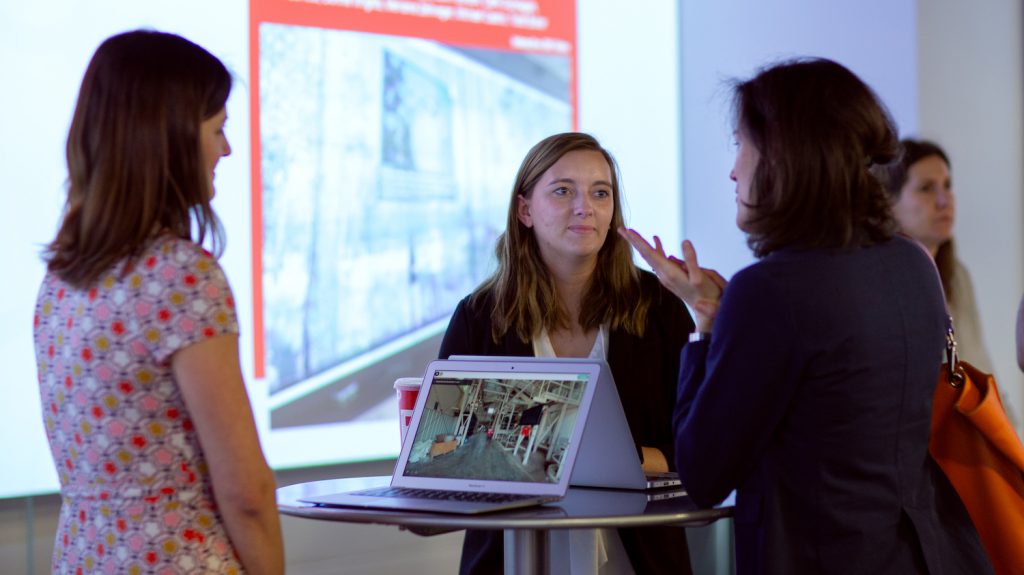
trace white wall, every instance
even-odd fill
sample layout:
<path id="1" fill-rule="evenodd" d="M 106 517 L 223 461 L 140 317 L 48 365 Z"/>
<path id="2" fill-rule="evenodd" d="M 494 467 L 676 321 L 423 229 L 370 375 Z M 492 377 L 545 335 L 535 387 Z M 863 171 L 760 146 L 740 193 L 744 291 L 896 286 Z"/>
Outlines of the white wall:
<path id="1" fill-rule="evenodd" d="M 959 255 L 971 273 L 980 310 L 984 335 L 1004 399 L 1013 409 L 1019 429 L 1024 429 L 1024 379 L 1016 364 L 1014 342 L 1015 311 L 1024 287 L 1024 235 L 1022 231 L 1024 176 L 1024 123 L 1022 119 L 1022 75 L 1024 71 L 1021 30 L 1023 11 L 1019 0 L 994 0 L 983 2 L 964 2 L 957 0 L 929 0 L 920 2 L 917 11 L 920 32 L 917 39 L 920 114 L 919 135 L 940 142 L 950 155 L 957 206 L 955 233 Z"/>
<path id="2" fill-rule="evenodd" d="M 644 0 L 643 10 L 613 0 L 578 0 L 578 18 L 580 130 L 593 134 L 615 156 L 621 171 L 626 224 L 641 230 L 657 230 L 663 239 L 677 245 L 682 241 L 680 179 L 681 135 L 677 129 L 680 119 L 679 1 L 675 0 Z"/>

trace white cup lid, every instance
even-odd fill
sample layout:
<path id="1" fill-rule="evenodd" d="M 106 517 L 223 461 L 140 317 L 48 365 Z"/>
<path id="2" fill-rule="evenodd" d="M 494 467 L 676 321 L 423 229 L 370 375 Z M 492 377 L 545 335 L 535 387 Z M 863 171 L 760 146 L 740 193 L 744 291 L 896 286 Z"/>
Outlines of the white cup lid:
<path id="1" fill-rule="evenodd" d="M 422 377 L 402 377 L 395 380 L 394 385 L 394 389 L 406 388 L 419 388 L 422 384 Z"/>

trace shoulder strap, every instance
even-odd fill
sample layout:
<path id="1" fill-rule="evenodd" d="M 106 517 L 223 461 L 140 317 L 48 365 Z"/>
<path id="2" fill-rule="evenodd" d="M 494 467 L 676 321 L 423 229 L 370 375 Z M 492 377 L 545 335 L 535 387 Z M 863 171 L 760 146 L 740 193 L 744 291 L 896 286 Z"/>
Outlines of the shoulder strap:
<path id="1" fill-rule="evenodd" d="M 932 256 L 922 244 L 913 238 L 901 233 L 899 235 L 907 239 L 922 250 L 928 259 L 932 264 L 932 268 L 935 272 L 936 281 L 943 294 L 943 304 L 946 309 L 946 364 L 944 367 L 947 371 L 948 380 L 950 385 L 955 388 L 959 388 L 963 383 L 964 377 L 962 370 L 959 365 L 957 350 L 957 346 L 953 324 L 953 318 L 949 312 L 939 271 Z"/>

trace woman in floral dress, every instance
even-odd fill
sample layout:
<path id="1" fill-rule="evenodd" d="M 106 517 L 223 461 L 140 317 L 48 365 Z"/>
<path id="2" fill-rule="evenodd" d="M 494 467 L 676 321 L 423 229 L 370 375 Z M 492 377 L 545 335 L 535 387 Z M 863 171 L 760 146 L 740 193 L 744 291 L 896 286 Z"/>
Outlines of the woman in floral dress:
<path id="1" fill-rule="evenodd" d="M 231 150 L 223 131 L 231 77 L 221 62 L 202 48 L 178 36 L 152 31 L 134 31 L 111 37 L 98 48 L 85 73 L 67 143 L 68 197 L 59 231 L 44 253 L 48 269 L 37 299 L 34 333 L 44 423 L 61 484 L 62 504 L 53 556 L 53 573 L 282 573 L 283 547 L 274 498 L 274 478 L 262 454 L 238 359 L 238 328 L 231 289 L 214 255 L 200 247 L 206 239 L 219 254 L 223 243 L 211 205 L 215 166 Z"/>

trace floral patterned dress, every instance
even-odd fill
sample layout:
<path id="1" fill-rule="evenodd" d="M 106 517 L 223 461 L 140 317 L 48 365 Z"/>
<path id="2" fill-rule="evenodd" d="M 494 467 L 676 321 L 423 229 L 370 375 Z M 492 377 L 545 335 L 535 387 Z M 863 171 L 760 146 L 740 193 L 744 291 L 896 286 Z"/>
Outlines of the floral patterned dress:
<path id="1" fill-rule="evenodd" d="M 243 572 L 212 497 L 210 475 L 183 397 L 172 375 L 170 360 L 173 352 L 211 337 L 238 333 L 233 298 L 225 276 L 213 257 L 194 243 L 167 235 L 158 237 L 132 265 L 120 264 L 89 290 L 73 289 L 51 273 L 46 276 L 39 292 L 34 320 L 34 334 L 43 419 L 61 484 L 62 504 L 53 555 L 53 573 L 156 573 L 239 573 Z"/>

